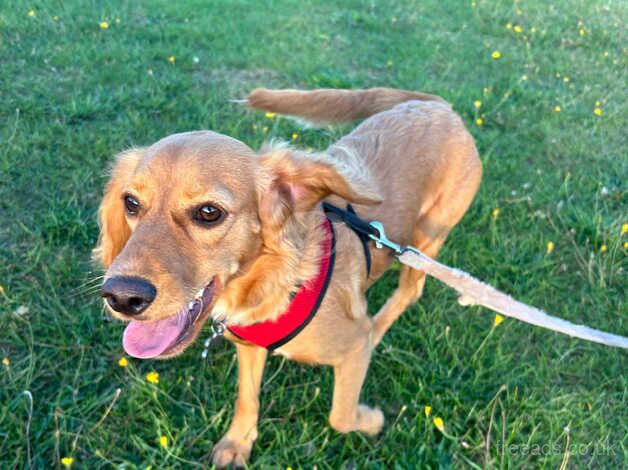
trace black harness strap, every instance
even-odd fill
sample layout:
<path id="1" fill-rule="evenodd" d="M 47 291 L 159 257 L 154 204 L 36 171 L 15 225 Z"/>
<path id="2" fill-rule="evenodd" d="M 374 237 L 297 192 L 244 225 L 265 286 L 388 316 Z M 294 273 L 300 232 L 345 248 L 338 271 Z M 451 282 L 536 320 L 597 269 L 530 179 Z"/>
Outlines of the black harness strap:
<path id="1" fill-rule="evenodd" d="M 371 226 L 369 222 L 357 216 L 357 215 L 351 204 L 347 204 L 347 210 L 341 209 L 327 202 L 323 202 L 322 206 L 326 214 L 332 213 L 338 216 L 349 228 L 353 230 L 360 240 L 362 244 L 366 262 L 367 274 L 367 278 L 370 274 L 371 266 L 371 255 L 368 243 L 371 239 L 368 235 L 378 235 L 378 231 Z"/>

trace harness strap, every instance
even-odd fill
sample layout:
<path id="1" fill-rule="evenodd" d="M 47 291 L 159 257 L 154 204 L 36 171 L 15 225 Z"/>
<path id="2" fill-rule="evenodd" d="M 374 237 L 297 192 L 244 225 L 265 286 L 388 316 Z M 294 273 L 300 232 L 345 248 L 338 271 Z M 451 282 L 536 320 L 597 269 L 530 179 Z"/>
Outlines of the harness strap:
<path id="1" fill-rule="evenodd" d="M 370 222 L 360 218 L 356 213 L 351 204 L 347 204 L 347 210 L 344 210 L 327 202 L 323 202 L 322 204 L 325 214 L 333 213 L 339 217 L 358 237 L 362 244 L 366 262 L 367 276 L 370 276 L 371 266 L 371 255 L 368 243 L 371 239 L 370 235 L 377 236 L 379 232 L 374 227 L 370 225 Z"/>
<path id="2" fill-rule="evenodd" d="M 333 227 L 329 219 L 325 219 L 323 225 L 326 235 L 322 243 L 322 250 L 319 271 L 315 277 L 303 283 L 291 297 L 291 301 L 287 309 L 276 319 L 248 325 L 226 325 L 230 333 L 239 338 L 272 351 L 287 343 L 302 331 L 315 316 L 324 298 L 331 280 L 335 261 L 335 235 Z"/>
<path id="3" fill-rule="evenodd" d="M 367 275 L 370 275 L 371 263 L 371 256 L 368 243 L 371 239 L 370 235 L 376 235 L 380 232 L 366 221 L 358 217 L 353 207 L 349 204 L 346 211 L 326 202 L 322 204 L 326 217 L 324 224 L 327 235 L 322 245 L 323 251 L 317 276 L 301 285 L 291 296 L 291 301 L 286 311 L 273 321 L 266 321 L 249 325 L 231 325 L 225 326 L 231 334 L 241 339 L 272 351 L 287 343 L 306 327 L 315 315 L 323 300 L 330 282 L 335 260 L 335 235 L 329 214 L 332 213 L 339 217 L 346 225 L 354 231 L 361 241 L 366 259 Z M 222 330 L 214 335 L 219 336 Z"/>

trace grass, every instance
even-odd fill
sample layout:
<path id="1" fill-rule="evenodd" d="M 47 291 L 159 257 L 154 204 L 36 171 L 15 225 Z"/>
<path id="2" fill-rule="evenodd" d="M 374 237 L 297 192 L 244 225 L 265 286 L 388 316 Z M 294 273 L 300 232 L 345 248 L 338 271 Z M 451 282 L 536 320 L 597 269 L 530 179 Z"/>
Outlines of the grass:
<path id="1" fill-rule="evenodd" d="M 301 130 L 289 122 L 246 112 L 228 102 L 255 87 L 363 87 L 381 85 L 435 92 L 449 99 L 470 127 L 484 161 L 485 177 L 477 199 L 440 254 L 441 261 L 465 269 L 522 300 L 567 319 L 628 336 L 626 300 L 626 182 L 626 3 L 606 1 L 566 0 L 562 2 L 465 0 L 304 2 L 200 1 L 5 1 L 0 8 L 0 45 L 3 51 L 0 78 L 0 352 L 5 364 L 0 367 L 0 468 L 52 468 L 72 458 L 74 468 L 204 468 L 212 448 L 228 426 L 234 400 L 236 364 L 232 345 L 219 346 L 205 363 L 200 360 L 201 343 L 170 362 L 132 361 L 120 367 L 122 324 L 106 321 L 97 292 L 99 270 L 88 259 L 98 234 L 95 215 L 111 156 L 132 145 L 144 145 L 177 131 L 207 128 L 233 136 L 256 148 L 268 137 L 289 138 L 297 132 L 296 145 L 323 149 L 347 129 Z M 429 279 L 423 299 L 406 312 L 375 354 L 363 392 L 363 401 L 381 406 L 388 422 L 376 439 L 334 433 L 326 423 L 332 388 L 332 370 L 271 359 L 264 379 L 260 433 L 252 459 L 252 468 L 426 468 L 558 468 L 565 458 L 570 468 L 623 468 L 628 460 L 628 360 L 625 352 L 576 340 L 510 320 L 492 328 L 493 314 L 483 309 L 458 307 L 453 292 Z M 375 312 L 394 288 L 397 274 L 394 268 L 369 293 L 370 309 Z M 445 435 L 433 427 L 433 416 L 444 419 Z M 157 384 L 145 380 L 151 370 L 160 374 Z"/>

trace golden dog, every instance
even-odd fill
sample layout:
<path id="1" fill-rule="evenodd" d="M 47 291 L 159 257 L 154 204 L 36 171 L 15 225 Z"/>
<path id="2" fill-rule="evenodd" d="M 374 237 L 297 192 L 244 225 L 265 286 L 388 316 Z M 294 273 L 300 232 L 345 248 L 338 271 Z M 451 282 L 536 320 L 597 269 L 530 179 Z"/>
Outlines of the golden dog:
<path id="1" fill-rule="evenodd" d="M 116 318 L 129 322 L 122 342 L 132 356 L 166 358 L 179 354 L 196 339 L 208 317 L 229 325 L 273 324 L 289 307 L 296 290 L 318 275 L 327 231 L 321 202 L 325 200 L 343 208 L 350 202 L 361 217 L 382 222 L 391 241 L 414 246 L 434 258 L 448 234 L 465 213 L 478 188 L 483 170 L 473 140 L 459 116 L 439 96 L 377 87 L 369 90 L 255 90 L 247 97 L 249 106 L 322 124 L 365 119 L 356 129 L 321 153 L 309 153 L 286 146 L 272 146 L 257 153 L 235 139 L 208 130 L 171 135 L 148 147 L 129 150 L 118 156 L 99 211 L 101 234 L 95 255 L 107 269 L 102 290 L 108 308 Z M 329 424 L 339 432 L 361 431 L 372 436 L 380 431 L 385 418 L 380 410 L 358 402 L 373 349 L 407 306 L 421 296 L 426 275 L 402 266 L 398 287 L 374 318 L 367 314 L 365 292 L 394 261 L 388 250 L 371 249 L 371 270 L 367 275 L 365 252 L 357 234 L 341 222 L 333 223 L 335 267 L 320 305 L 304 328 L 274 351 L 293 360 L 333 366 L 335 381 Z M 268 350 L 250 343 L 227 330 L 225 335 L 236 344 L 238 363 L 238 393 L 232 425 L 213 450 L 213 462 L 218 466 L 245 464 L 257 435 L 258 396 Z"/>

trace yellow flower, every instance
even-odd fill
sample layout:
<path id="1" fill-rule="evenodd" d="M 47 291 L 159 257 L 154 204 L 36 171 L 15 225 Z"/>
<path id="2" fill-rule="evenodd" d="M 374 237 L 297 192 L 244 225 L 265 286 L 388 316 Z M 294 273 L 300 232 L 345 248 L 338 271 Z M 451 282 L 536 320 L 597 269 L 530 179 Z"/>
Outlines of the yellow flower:
<path id="1" fill-rule="evenodd" d="M 604 244 L 600 247 L 600 252 L 604 253 L 605 252 L 607 251 L 607 246 L 608 245 Z"/>
<path id="2" fill-rule="evenodd" d="M 71 457 L 63 457 L 60 462 L 64 467 L 69 468 L 72 466 L 74 459 Z"/>
<path id="3" fill-rule="evenodd" d="M 502 323 L 504 321 L 504 317 L 502 315 L 498 314 L 496 314 L 494 318 L 493 325 L 493 327 L 495 327 Z"/>
<path id="4" fill-rule="evenodd" d="M 625 223 L 622 225 L 621 232 L 622 235 L 628 233 L 628 223 Z"/>
<path id="5" fill-rule="evenodd" d="M 435 418 L 434 416 L 433 422 L 434 426 L 441 432 L 444 432 L 444 423 L 441 417 L 436 416 Z"/>
<path id="6" fill-rule="evenodd" d="M 496 60 L 500 58 L 501 57 L 501 53 L 497 50 L 496 50 L 492 52 L 491 57 Z"/>
<path id="7" fill-rule="evenodd" d="M 609 53 L 608 51 L 604 51 L 602 55 L 605 57 L 608 57 Z"/>
<path id="8" fill-rule="evenodd" d="M 479 109 L 481 107 L 482 103 L 480 100 L 476 100 L 475 102 L 474 100 L 474 106 Z"/>
<path id="9" fill-rule="evenodd" d="M 267 126 L 263 126 L 262 130 L 264 134 L 268 133 L 269 128 Z"/>
<path id="10" fill-rule="evenodd" d="M 598 99 L 595 103 L 595 106 L 598 107 L 602 104 L 601 103 Z"/>
<path id="11" fill-rule="evenodd" d="M 100 28 L 103 29 L 108 29 L 109 27 L 109 23 L 106 21 L 101 21 L 99 24 Z"/>
<path id="12" fill-rule="evenodd" d="M 530 31 L 533 33 L 537 32 L 536 31 L 536 27 L 532 26 Z"/>
<path id="13" fill-rule="evenodd" d="M 287 470 L 293 470 L 291 466 L 287 466 L 286 469 Z"/>
<path id="14" fill-rule="evenodd" d="M 168 57 L 168 61 L 171 63 L 174 63 L 175 61 L 175 57 L 176 56 L 172 55 Z"/>
<path id="15" fill-rule="evenodd" d="M 528 77 L 525 73 L 523 76 L 522 74 L 521 80 L 526 81 L 528 80 Z"/>
<path id="16" fill-rule="evenodd" d="M 159 383 L 159 375 L 157 372 L 151 371 L 146 374 L 146 380 L 151 383 L 155 384 Z"/>
<path id="17" fill-rule="evenodd" d="M 29 10 L 28 12 L 28 16 L 30 17 L 34 17 L 35 15 L 35 11 L 33 10 Z"/>
<path id="18" fill-rule="evenodd" d="M 163 435 L 159 438 L 159 442 L 160 444 L 163 448 L 167 448 L 168 444 L 168 440 L 167 436 Z"/>
<path id="19" fill-rule="evenodd" d="M 8 357 L 3 357 L 2 362 L 2 363 L 5 367 L 9 367 L 10 363 L 10 361 Z"/>
<path id="20" fill-rule="evenodd" d="M 623 245 L 624 249 L 628 249 L 628 241 L 625 241 Z"/>
<path id="21" fill-rule="evenodd" d="M 299 135 L 297 133 L 293 133 L 291 137 L 292 139 L 292 141 L 294 141 L 298 139 Z"/>
<path id="22" fill-rule="evenodd" d="M 512 29 L 512 23 L 510 22 L 509 21 L 506 25 L 506 29 L 510 29 L 508 30 Z"/>
<path id="23" fill-rule="evenodd" d="M 546 254 L 551 254 L 554 249 L 554 242 L 550 241 L 547 243 L 546 250 Z"/>
<path id="24" fill-rule="evenodd" d="M 0 286 L 0 295 L 5 295 L 5 290 L 3 286 L 1 284 Z"/>
<path id="25" fill-rule="evenodd" d="M 121 367 L 127 367 L 129 363 L 126 357 L 123 357 L 118 360 L 118 365 Z"/>
<path id="26" fill-rule="evenodd" d="M 579 30 L 579 34 L 580 36 L 584 36 L 586 34 L 586 30 L 584 28 L 580 28 Z"/>
<path id="27" fill-rule="evenodd" d="M 429 405 L 424 407 L 424 412 L 426 417 L 429 417 L 431 413 L 431 405 L 430 407 Z"/>
<path id="28" fill-rule="evenodd" d="M 477 118 L 475 122 L 477 126 L 482 126 L 484 122 L 482 118 Z"/>
<path id="29" fill-rule="evenodd" d="M 276 113 L 272 112 L 267 112 L 265 113 L 265 117 L 266 117 L 270 119 L 274 118 L 276 115 Z"/>
<path id="30" fill-rule="evenodd" d="M 601 108 L 597 107 L 594 109 L 594 113 L 596 116 L 600 116 L 602 115 L 602 111 Z"/>
<path id="31" fill-rule="evenodd" d="M 561 107 L 558 105 L 557 105 L 554 107 L 554 111 L 557 112 L 561 112 Z"/>
<path id="32" fill-rule="evenodd" d="M 566 83 L 570 81 L 570 78 L 568 76 L 564 76 L 563 79 L 564 82 Z"/>
<path id="33" fill-rule="evenodd" d="M 489 87 L 485 87 L 484 86 L 483 91 L 484 96 L 487 96 L 490 91 L 490 88 Z"/>
<path id="34" fill-rule="evenodd" d="M 499 216 L 500 210 L 499 208 L 494 208 L 492 212 L 492 218 L 495 219 Z"/>
<path id="35" fill-rule="evenodd" d="M 519 25 L 515 25 L 513 29 L 516 33 L 521 33 L 522 31 L 522 27 Z"/>

